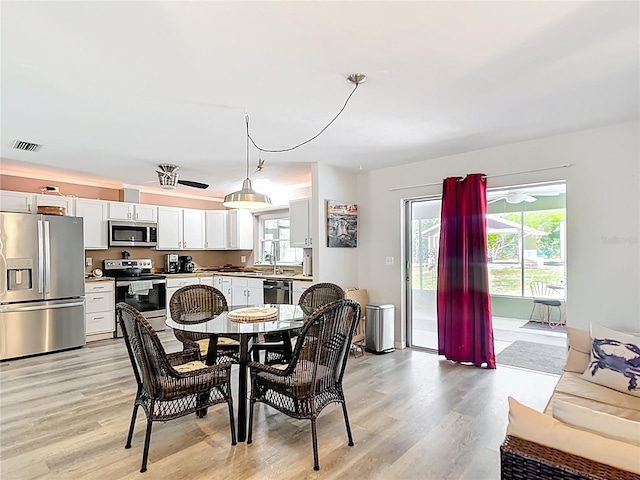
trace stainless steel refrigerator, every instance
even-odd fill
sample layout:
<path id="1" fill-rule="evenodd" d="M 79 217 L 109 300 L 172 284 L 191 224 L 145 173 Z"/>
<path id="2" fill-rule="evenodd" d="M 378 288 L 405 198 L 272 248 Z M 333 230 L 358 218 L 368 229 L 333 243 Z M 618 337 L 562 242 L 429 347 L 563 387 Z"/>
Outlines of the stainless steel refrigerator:
<path id="1" fill-rule="evenodd" d="M 0 213 L 0 360 L 54 351 L 85 345 L 84 253 L 83 238 L 83 219 L 74 217 L 12 213 Z"/>

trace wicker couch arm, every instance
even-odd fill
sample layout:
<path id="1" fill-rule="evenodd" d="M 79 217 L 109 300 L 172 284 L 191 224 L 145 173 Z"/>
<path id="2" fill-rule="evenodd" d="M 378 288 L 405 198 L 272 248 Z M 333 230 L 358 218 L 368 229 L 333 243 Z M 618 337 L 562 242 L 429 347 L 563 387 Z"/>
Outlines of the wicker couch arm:
<path id="1" fill-rule="evenodd" d="M 640 475 L 597 462 L 516 437 L 508 435 L 500 448 L 501 458 L 501 480 L 572 480 L 576 479 L 611 480 L 640 480 Z"/>

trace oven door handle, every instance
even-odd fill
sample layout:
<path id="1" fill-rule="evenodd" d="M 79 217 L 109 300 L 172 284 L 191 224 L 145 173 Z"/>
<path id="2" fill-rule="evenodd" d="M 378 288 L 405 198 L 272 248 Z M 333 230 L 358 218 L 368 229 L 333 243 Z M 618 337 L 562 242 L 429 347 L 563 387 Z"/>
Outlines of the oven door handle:
<path id="1" fill-rule="evenodd" d="M 133 282 L 131 281 L 116 281 L 116 287 L 123 287 L 128 286 Z M 155 285 L 166 284 L 166 279 L 155 279 L 151 280 L 152 284 Z M 143 279 L 143 277 L 138 281 L 148 281 Z"/>

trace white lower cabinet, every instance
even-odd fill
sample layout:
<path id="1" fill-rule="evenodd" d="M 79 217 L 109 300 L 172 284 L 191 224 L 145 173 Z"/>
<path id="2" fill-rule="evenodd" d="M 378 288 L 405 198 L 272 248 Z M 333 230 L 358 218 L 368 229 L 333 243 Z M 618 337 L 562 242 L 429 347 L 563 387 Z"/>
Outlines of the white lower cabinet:
<path id="1" fill-rule="evenodd" d="M 205 285 L 214 286 L 214 277 L 212 276 L 201 276 L 200 278 L 199 276 L 200 283 L 201 285 Z"/>
<path id="2" fill-rule="evenodd" d="M 166 288 L 166 298 L 167 314 L 167 318 L 171 318 L 170 306 L 170 302 L 171 298 L 176 291 L 185 286 L 190 285 L 196 285 L 200 284 L 200 278 L 193 276 L 195 277 L 189 277 L 173 278 L 167 277 Z"/>
<path id="3" fill-rule="evenodd" d="M 292 299 L 291 303 L 295 305 L 299 303 L 300 296 L 304 291 L 312 285 L 313 282 L 293 281 L 292 292 Z"/>
<path id="4" fill-rule="evenodd" d="M 238 277 L 231 277 L 231 298 L 233 306 L 245 306 L 260 305 L 264 303 L 264 297 L 263 280 L 261 279 Z"/>
<path id="5" fill-rule="evenodd" d="M 114 335 L 115 327 L 115 289 L 113 281 L 98 281 L 96 282 L 85 282 L 85 299 L 86 303 L 85 316 L 85 325 L 87 341 L 98 339 L 90 337 L 97 334 L 109 334 L 99 336 L 104 339 Z"/>
<path id="6" fill-rule="evenodd" d="M 225 297 L 228 305 L 232 305 L 232 294 L 231 277 L 223 276 L 213 276 L 214 285 L 213 286 L 222 292 Z"/>

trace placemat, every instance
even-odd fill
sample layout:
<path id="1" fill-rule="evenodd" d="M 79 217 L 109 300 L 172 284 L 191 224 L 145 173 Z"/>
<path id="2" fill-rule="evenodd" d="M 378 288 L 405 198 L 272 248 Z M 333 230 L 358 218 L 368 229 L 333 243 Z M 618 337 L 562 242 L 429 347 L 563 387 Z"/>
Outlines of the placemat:
<path id="1" fill-rule="evenodd" d="M 278 315 L 278 310 L 274 307 L 247 307 L 245 308 L 237 309 L 229 312 L 228 316 L 229 320 L 236 322 L 250 323 L 251 322 L 262 322 L 277 319 Z"/>

